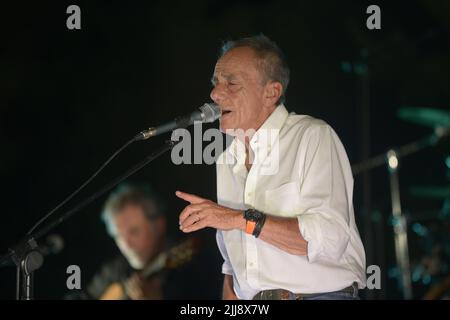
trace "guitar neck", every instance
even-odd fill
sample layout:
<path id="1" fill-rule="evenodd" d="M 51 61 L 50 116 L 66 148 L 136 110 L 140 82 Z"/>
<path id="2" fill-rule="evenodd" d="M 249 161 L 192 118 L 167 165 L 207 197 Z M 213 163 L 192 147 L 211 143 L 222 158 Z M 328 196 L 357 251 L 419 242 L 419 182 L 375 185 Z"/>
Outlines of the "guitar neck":
<path id="1" fill-rule="evenodd" d="M 141 275 L 146 278 L 149 277 L 154 274 L 167 268 L 168 255 L 167 252 L 164 252 L 157 256 L 157 257 L 150 265 L 146 267 L 141 271 Z"/>

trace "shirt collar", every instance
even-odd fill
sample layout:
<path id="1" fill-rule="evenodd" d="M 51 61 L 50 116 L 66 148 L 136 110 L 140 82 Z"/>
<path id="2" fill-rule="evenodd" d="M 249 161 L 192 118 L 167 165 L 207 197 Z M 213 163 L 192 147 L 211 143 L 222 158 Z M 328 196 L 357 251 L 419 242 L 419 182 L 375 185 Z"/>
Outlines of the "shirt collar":
<path id="1" fill-rule="evenodd" d="M 279 133 L 285 122 L 288 116 L 288 112 L 283 104 L 279 104 L 259 129 L 255 133 L 250 141 L 250 146 L 255 153 L 265 152 L 270 151 L 272 144 L 278 137 Z M 245 163 L 245 146 L 243 142 L 235 137 L 229 147 L 228 152 L 240 163 Z"/>

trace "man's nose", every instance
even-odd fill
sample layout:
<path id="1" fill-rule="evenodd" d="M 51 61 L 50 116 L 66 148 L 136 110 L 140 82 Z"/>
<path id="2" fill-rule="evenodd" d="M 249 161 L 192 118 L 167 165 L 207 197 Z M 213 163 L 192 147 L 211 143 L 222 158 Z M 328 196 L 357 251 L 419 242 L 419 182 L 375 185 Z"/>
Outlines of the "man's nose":
<path id="1" fill-rule="evenodd" d="M 225 94 L 223 89 L 221 85 L 216 85 L 212 90 L 210 94 L 211 99 L 215 102 L 215 103 L 220 105 L 223 100 L 224 100 L 224 96 Z"/>

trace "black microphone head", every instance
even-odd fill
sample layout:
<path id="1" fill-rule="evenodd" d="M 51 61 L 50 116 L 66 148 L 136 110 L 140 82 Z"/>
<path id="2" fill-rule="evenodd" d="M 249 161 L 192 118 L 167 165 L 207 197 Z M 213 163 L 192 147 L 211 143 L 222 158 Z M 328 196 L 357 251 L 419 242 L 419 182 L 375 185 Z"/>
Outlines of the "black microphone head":
<path id="1" fill-rule="evenodd" d="M 208 123 L 213 122 L 220 118 L 221 114 L 221 110 L 220 109 L 216 104 L 212 103 L 205 103 L 200 109 L 202 117 L 202 122 Z"/>

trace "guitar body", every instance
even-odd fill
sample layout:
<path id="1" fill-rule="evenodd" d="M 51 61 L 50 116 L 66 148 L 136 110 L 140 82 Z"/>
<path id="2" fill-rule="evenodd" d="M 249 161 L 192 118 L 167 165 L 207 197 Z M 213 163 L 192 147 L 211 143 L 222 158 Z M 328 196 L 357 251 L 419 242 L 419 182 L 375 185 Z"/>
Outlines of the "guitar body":
<path id="1" fill-rule="evenodd" d="M 121 284 L 119 283 L 112 283 L 106 290 L 99 299 L 100 300 L 124 300 L 125 294 L 125 293 Z"/>
<path id="2" fill-rule="evenodd" d="M 164 270 L 175 269 L 183 265 L 191 260 L 193 256 L 198 250 L 200 243 L 199 239 L 191 238 L 159 255 L 152 264 L 148 266 L 141 271 L 140 274 L 143 278 L 148 279 L 154 275 Z M 108 286 L 108 287 L 98 300 L 125 300 L 126 296 L 126 292 L 127 282 L 123 284 L 118 282 L 115 282 Z"/>

